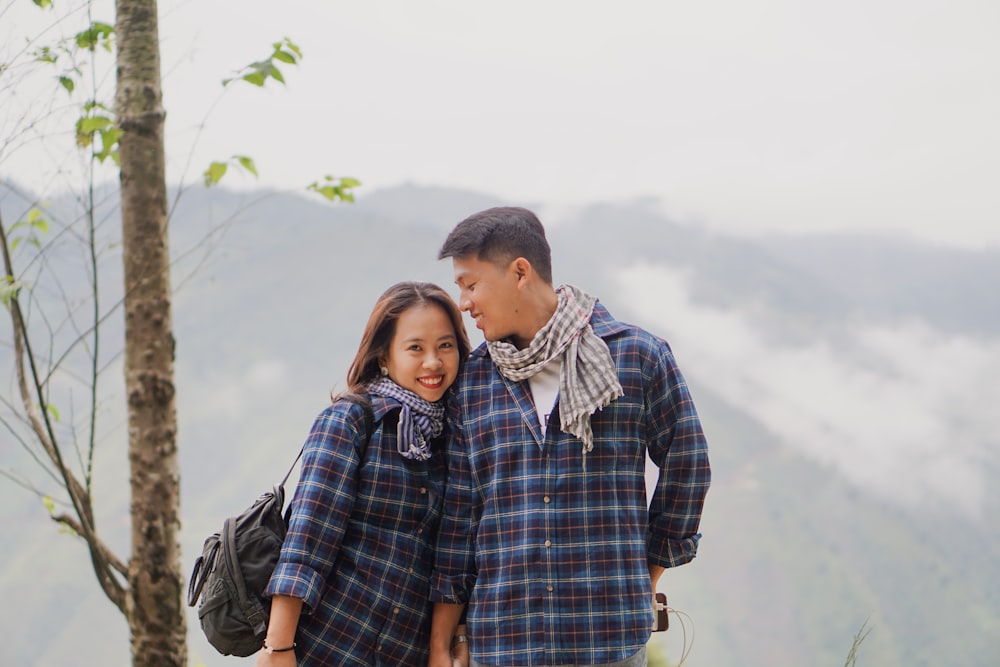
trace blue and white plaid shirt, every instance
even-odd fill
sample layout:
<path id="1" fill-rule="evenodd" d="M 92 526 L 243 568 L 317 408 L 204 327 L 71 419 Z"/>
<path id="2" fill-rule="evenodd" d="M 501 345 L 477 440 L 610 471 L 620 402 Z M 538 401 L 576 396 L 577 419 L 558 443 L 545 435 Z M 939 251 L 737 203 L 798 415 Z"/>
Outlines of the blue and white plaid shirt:
<path id="1" fill-rule="evenodd" d="M 303 615 L 298 626 L 296 656 L 300 665 L 390 665 L 425 667 L 428 658 L 431 603 L 428 598 L 434 543 L 443 500 L 445 471 L 443 457 L 439 452 L 426 461 L 403 458 L 397 451 L 396 419 L 401 405 L 393 399 L 370 395 L 375 426 L 368 444 L 365 408 L 355 402 L 339 401 L 318 415 L 305 445 L 300 476 L 291 504 L 290 524 L 279 560 L 266 591 L 268 595 L 288 595 L 304 599 Z M 434 451 L 442 448 L 439 438 L 432 441 Z"/>
<path id="2" fill-rule="evenodd" d="M 595 445 L 584 461 L 579 438 L 560 431 L 557 410 L 553 410 L 546 435 L 542 436 L 527 383 L 507 380 L 495 369 L 484 345 L 475 350 L 459 376 L 457 398 L 449 415 L 455 444 L 450 450 L 448 489 L 438 542 L 436 570 L 431 582 L 433 600 L 469 604 L 467 620 L 472 656 L 477 662 L 504 667 L 536 665 L 598 665 L 624 660 L 647 643 L 654 620 L 648 563 L 674 567 L 695 558 L 700 518 L 710 479 L 707 445 L 691 396 L 667 343 L 639 328 L 616 321 L 600 303 L 590 319 L 594 331 L 607 342 L 625 394 L 591 417 Z M 646 453 L 661 470 L 651 502 L 647 507 L 645 473 Z"/>

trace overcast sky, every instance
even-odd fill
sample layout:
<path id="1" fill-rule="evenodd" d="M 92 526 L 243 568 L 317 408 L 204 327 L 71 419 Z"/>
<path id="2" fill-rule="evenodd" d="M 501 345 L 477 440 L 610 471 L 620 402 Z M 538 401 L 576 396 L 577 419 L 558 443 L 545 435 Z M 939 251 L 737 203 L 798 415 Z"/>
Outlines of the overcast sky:
<path id="1" fill-rule="evenodd" d="M 243 153 L 256 159 L 260 178 L 228 177 L 230 187 L 272 186 L 297 189 L 326 174 L 355 176 L 365 184 L 358 194 L 405 182 L 476 189 L 520 204 L 565 206 L 643 196 L 654 198 L 678 220 L 744 233 L 760 230 L 808 231 L 853 229 L 906 235 L 976 248 L 1000 245 L 1000 4 L 993 0 L 842 0 L 836 3 L 795 0 L 623 1 L 619 2 L 515 0 L 501 3 L 403 0 L 355 2 L 160 0 L 170 181 L 195 180 L 209 161 Z M 285 68 L 287 86 L 233 88 L 218 101 L 221 80 L 243 65 L 268 54 L 271 42 L 288 36 L 304 50 L 301 66 Z M 26 186 L 52 183 L 53 157 L 30 146 L 0 160 L 0 177 L 13 175 Z M 38 10 L 28 0 L 18 0 L 0 16 L 0 36 L 8 45 L 38 31 Z M 95 2 L 94 18 L 112 19 L 112 2 Z"/>

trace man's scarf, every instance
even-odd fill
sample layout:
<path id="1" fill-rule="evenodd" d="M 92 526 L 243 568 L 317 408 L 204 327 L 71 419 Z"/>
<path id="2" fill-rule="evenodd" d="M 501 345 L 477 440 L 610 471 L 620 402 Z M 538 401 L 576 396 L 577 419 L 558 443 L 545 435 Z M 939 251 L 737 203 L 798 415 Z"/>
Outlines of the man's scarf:
<path id="1" fill-rule="evenodd" d="M 442 433 L 445 409 L 443 401 L 429 402 L 413 392 L 403 388 L 386 376 L 382 376 L 370 383 L 368 389 L 370 393 L 397 400 L 402 406 L 397 427 L 397 449 L 404 458 L 424 461 L 430 459 L 432 454 L 429 441 Z"/>
<path id="2" fill-rule="evenodd" d="M 556 290 L 558 297 L 557 309 L 546 325 L 536 333 L 529 346 L 522 350 L 505 341 L 487 342 L 492 359 L 501 373 L 510 380 L 521 381 L 530 378 L 549 362 L 561 355 L 562 363 L 559 386 L 559 413 L 562 430 L 581 438 L 584 456 L 593 449 L 593 440 L 590 416 L 624 394 L 608 346 L 593 330 L 589 322 L 597 299 L 572 285 L 563 285 Z"/>

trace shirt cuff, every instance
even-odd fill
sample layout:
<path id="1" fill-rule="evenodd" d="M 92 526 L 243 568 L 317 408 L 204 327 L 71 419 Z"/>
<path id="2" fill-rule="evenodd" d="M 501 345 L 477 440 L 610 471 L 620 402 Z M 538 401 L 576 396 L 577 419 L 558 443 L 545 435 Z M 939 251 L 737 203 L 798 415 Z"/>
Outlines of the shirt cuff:
<path id="1" fill-rule="evenodd" d="M 653 564 L 668 568 L 686 564 L 695 558 L 701 534 L 699 533 L 689 538 L 679 540 L 666 538 L 657 540 L 654 536 L 650 541 L 648 551 L 648 561 Z"/>
<path id="2" fill-rule="evenodd" d="M 451 576 L 435 573 L 431 577 L 430 598 L 431 602 L 441 602 L 453 604 L 466 604 L 469 600 L 471 591 L 477 578 L 473 575 L 459 575 Z"/>
<path id="3" fill-rule="evenodd" d="M 303 600 L 302 614 L 310 614 L 318 605 L 325 586 L 324 578 L 317 572 L 308 566 L 289 563 L 279 563 L 272 574 L 265 592 L 265 596 L 270 597 L 280 595 L 295 597 Z"/>

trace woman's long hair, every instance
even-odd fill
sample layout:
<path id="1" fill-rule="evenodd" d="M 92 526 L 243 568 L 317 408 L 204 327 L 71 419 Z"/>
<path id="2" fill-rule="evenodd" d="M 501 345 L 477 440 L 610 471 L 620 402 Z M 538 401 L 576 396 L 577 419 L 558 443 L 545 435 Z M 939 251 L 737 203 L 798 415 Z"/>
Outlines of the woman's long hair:
<path id="1" fill-rule="evenodd" d="M 411 308 L 428 305 L 437 305 L 447 314 L 454 328 L 458 347 L 460 364 L 466 360 L 471 348 L 460 310 L 452 298 L 438 285 L 426 282 L 409 281 L 398 283 L 388 288 L 378 299 L 366 325 L 357 353 L 349 368 L 347 376 L 348 387 L 347 393 L 358 395 L 366 393 L 366 385 L 380 375 L 380 360 L 388 358 L 390 346 L 396 331 L 398 321 L 402 314 Z"/>

